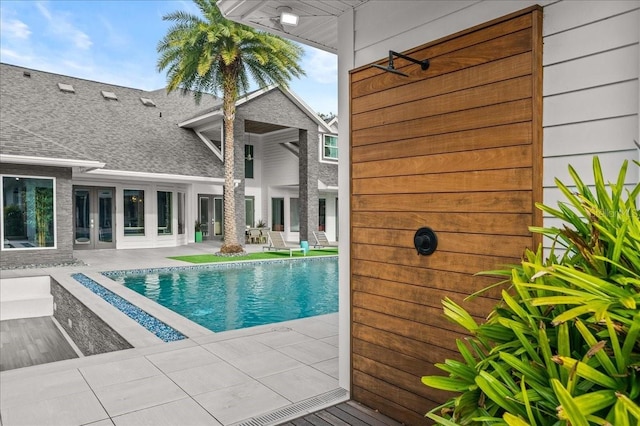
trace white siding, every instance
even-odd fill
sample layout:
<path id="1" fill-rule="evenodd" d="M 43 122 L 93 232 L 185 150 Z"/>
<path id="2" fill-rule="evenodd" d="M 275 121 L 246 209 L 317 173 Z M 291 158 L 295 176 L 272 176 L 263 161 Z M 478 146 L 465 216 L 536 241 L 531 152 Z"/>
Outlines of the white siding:
<path id="1" fill-rule="evenodd" d="M 633 140 L 638 140 L 639 74 L 639 51 L 640 1 L 588 2 L 563 1 L 544 8 L 544 91 L 543 117 L 544 137 L 544 203 L 553 206 L 565 198 L 555 186 L 554 177 L 569 185 L 573 184 L 567 170 L 570 163 L 586 184 L 593 184 L 592 157 L 597 154 L 602 165 L 605 181 L 616 181 L 622 161 L 638 159 L 638 150 Z M 625 182 L 630 185 L 639 181 L 638 167 L 631 165 Z M 545 216 L 545 226 L 559 226 L 556 220 Z"/>
<path id="2" fill-rule="evenodd" d="M 263 187 L 293 185 L 298 185 L 299 181 L 298 157 L 281 145 L 283 142 L 292 142 L 298 140 L 298 129 L 287 129 L 287 130 L 263 137 L 261 142 L 263 155 L 262 160 L 262 177 Z"/>

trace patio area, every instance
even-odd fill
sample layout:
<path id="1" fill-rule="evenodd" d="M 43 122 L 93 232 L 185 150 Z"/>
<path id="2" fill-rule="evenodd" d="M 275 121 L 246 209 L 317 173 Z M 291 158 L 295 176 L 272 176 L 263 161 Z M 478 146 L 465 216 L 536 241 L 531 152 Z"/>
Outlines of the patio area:
<path id="1" fill-rule="evenodd" d="M 98 297 L 82 300 L 88 307 L 106 318 L 135 348 L 8 370 L 0 372 L 0 424 L 4 426 L 19 425 L 210 425 L 279 424 L 349 399 L 348 392 L 338 386 L 338 313 L 232 331 L 213 333 L 161 308 L 126 291 L 118 293 L 169 324 L 187 331 L 188 339 L 164 344 L 123 314 L 105 308 Z M 50 275 L 61 281 L 72 272 L 81 272 L 97 278 L 100 271 L 188 265 L 166 257 L 216 252 L 220 242 L 210 241 L 181 247 L 151 249 L 77 251 L 74 256 L 85 265 L 30 269 L 2 270 L 2 278 L 42 275 Z M 247 246 L 248 250 L 261 250 L 260 246 Z"/>

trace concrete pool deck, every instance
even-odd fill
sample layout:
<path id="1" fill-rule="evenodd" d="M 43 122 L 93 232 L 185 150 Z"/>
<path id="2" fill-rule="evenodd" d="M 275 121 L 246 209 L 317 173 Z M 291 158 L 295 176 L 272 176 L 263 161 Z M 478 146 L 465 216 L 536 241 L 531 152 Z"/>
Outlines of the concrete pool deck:
<path id="1" fill-rule="evenodd" d="M 194 425 L 277 424 L 347 399 L 349 393 L 338 386 L 338 313 L 214 334 L 165 310 L 152 302 L 138 299 L 125 292 L 128 300 L 147 304 L 142 308 L 181 330 L 187 329 L 188 339 L 164 344 L 123 314 L 107 307 L 99 297 L 82 296 L 91 309 L 109 317 L 109 324 L 115 321 L 126 338 L 132 337 L 134 349 L 130 349 L 0 372 L 0 426 L 23 425 Z M 100 271 L 189 265 L 166 256 L 216 252 L 216 241 L 173 248 L 118 250 L 75 251 L 75 257 L 87 265 L 38 269 L 2 270 L 2 278 L 39 275 L 50 275 L 61 281 L 75 271 L 97 277 Z M 247 245 L 247 251 L 261 251 L 261 245 Z"/>

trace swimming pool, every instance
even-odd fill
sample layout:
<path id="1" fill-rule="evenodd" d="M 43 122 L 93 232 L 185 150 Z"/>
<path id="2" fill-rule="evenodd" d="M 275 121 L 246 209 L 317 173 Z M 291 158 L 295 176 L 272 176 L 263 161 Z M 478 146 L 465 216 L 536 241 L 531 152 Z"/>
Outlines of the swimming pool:
<path id="1" fill-rule="evenodd" d="M 138 273 L 111 273 L 106 275 L 138 293 L 215 332 L 230 330 L 337 312 L 338 308 L 338 257 L 239 263 L 194 268 L 168 268 Z"/>

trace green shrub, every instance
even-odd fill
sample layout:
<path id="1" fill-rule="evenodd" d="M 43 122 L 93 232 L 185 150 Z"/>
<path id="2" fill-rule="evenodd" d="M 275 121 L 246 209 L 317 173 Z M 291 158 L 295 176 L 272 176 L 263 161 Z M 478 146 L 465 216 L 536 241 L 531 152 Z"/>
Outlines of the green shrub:
<path id="1" fill-rule="evenodd" d="M 628 163 L 624 162 L 616 183 L 605 184 L 599 162 L 596 156 L 593 162 L 595 184 L 593 189 L 584 184 L 573 168 L 569 167 L 574 184 L 571 188 L 556 179 L 556 184 L 567 199 L 556 208 L 538 205 L 545 213 L 564 221 L 563 228 L 531 228 L 533 232 L 541 233 L 554 241 L 547 257 L 539 247 L 535 252 L 527 250 L 520 265 L 509 269 L 483 273 L 504 276 L 502 298 L 483 324 L 478 324 L 462 307 L 447 299 L 443 301 L 445 316 L 471 332 L 472 337 L 456 341 L 463 361 L 449 360 L 435 365 L 449 375 L 423 377 L 421 382 L 431 387 L 460 394 L 428 413 L 427 417 L 442 425 L 506 424 L 511 425 L 611 425 L 620 426 L 640 424 L 640 221 L 636 201 L 640 193 L 640 183 L 626 189 L 624 184 Z"/>

